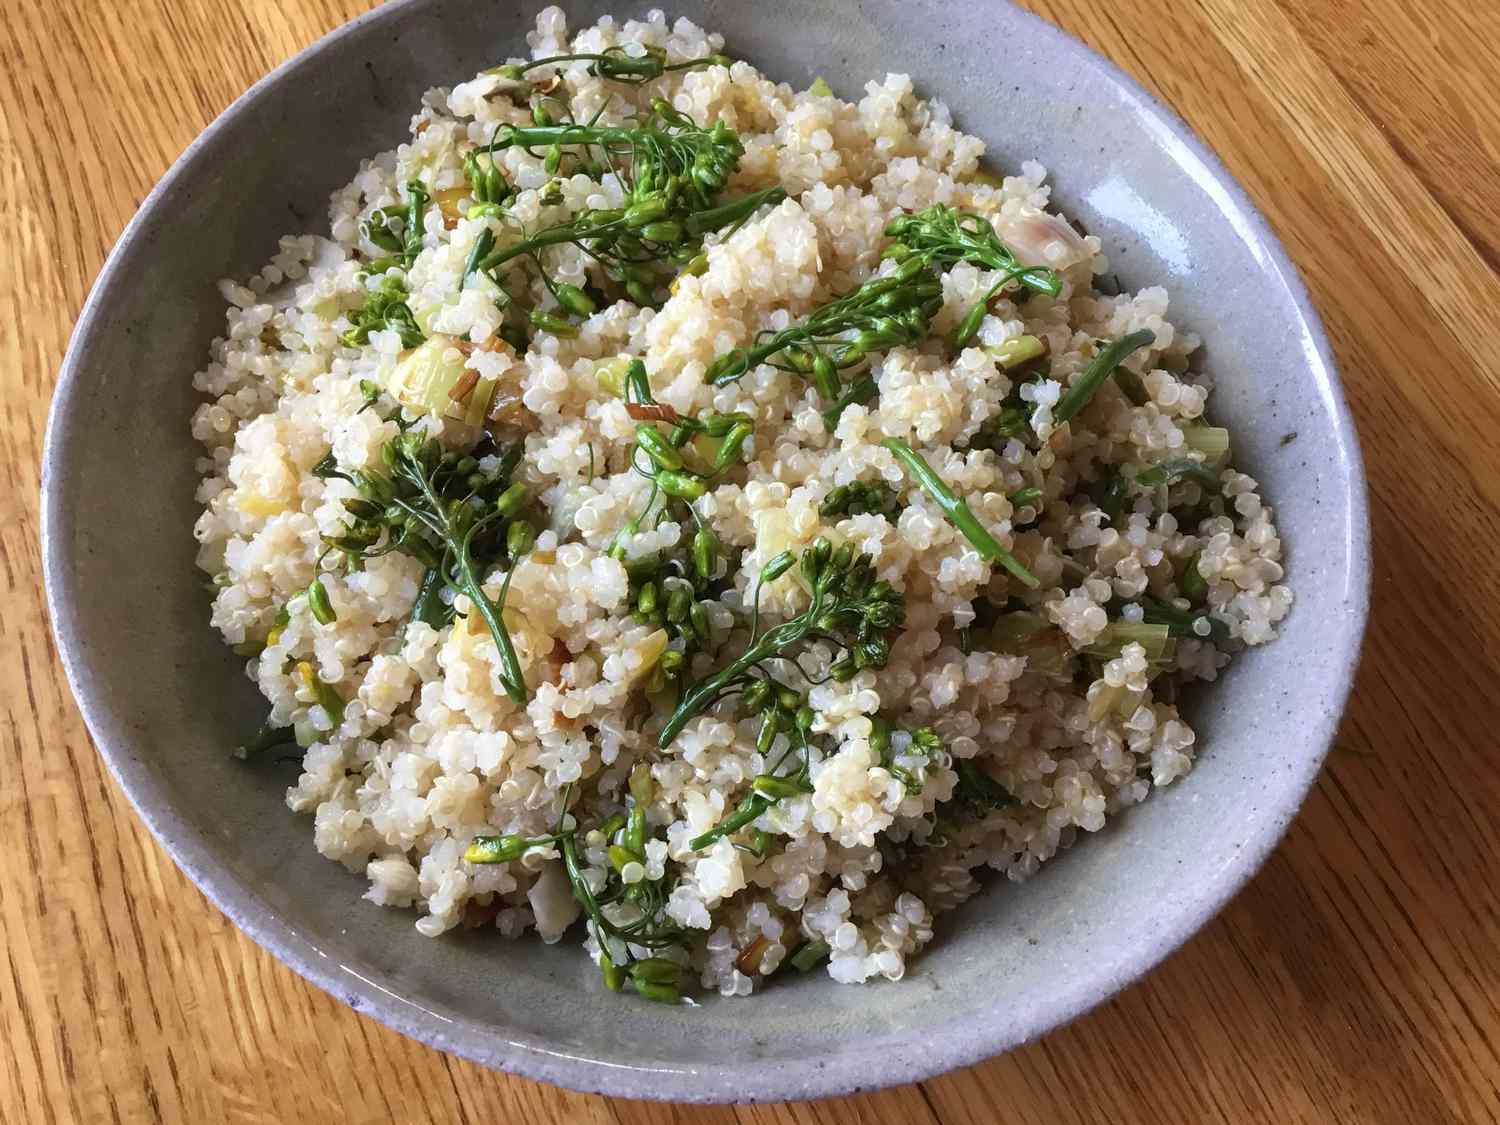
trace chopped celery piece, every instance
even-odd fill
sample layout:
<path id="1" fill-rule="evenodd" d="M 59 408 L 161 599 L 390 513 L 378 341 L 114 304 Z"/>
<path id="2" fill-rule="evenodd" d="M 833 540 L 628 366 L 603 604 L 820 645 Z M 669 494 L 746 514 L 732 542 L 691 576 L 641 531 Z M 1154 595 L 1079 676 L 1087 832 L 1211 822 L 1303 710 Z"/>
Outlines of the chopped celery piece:
<path id="1" fill-rule="evenodd" d="M 822 963 L 829 956 L 830 948 L 828 944 L 820 940 L 810 940 L 793 952 L 788 959 L 788 964 L 799 972 L 805 973 Z"/>
<path id="2" fill-rule="evenodd" d="M 1149 487 L 1175 484 L 1184 479 L 1194 480 L 1204 489 L 1216 492 L 1220 484 L 1217 473 L 1203 462 L 1191 459 L 1177 459 L 1159 462 L 1138 473 L 1135 479 L 1138 484 Z"/>
<path id="3" fill-rule="evenodd" d="M 1150 663 L 1160 663 L 1172 659 L 1175 655 L 1175 643 L 1168 625 L 1120 619 L 1110 623 L 1095 641 L 1083 650 L 1086 654 L 1103 659 L 1112 659 L 1118 656 L 1126 645 L 1136 642 L 1142 646 Z"/>
<path id="4" fill-rule="evenodd" d="M 1145 694 L 1124 687 L 1101 684 L 1098 688 L 1091 692 L 1088 704 L 1088 715 L 1091 721 L 1097 722 L 1113 711 L 1122 718 L 1129 718 L 1140 706 Z"/>
<path id="5" fill-rule="evenodd" d="M 1203 425 L 1183 427 L 1184 442 L 1190 448 L 1204 455 L 1206 463 L 1212 466 L 1219 466 L 1227 457 L 1230 450 L 1230 441 L 1229 432 L 1226 428 Z"/>
<path id="6" fill-rule="evenodd" d="M 1027 670 L 1063 680 L 1070 680 L 1075 672 L 1074 654 L 1069 642 L 1060 632 L 1038 634 L 1033 642 L 1025 647 L 1021 654 L 1027 658 Z"/>
<path id="7" fill-rule="evenodd" d="M 458 410 L 450 409 L 447 415 L 451 417 L 456 413 L 458 420 L 468 427 L 478 428 L 482 426 L 485 420 L 496 389 L 496 379 L 480 378 L 467 395 L 454 405 Z"/>
<path id="8" fill-rule="evenodd" d="M 811 96 L 824 97 L 833 96 L 833 90 L 822 76 L 816 76 L 807 91 Z"/>
<path id="9" fill-rule="evenodd" d="M 1049 348 L 1044 339 L 1031 335 L 1022 335 L 1004 341 L 998 344 L 985 346 L 982 350 L 1004 371 L 1048 354 Z"/>
<path id="10" fill-rule="evenodd" d="M 596 365 L 594 374 L 600 389 L 615 397 L 624 398 L 626 389 L 626 374 L 632 357 L 622 355 Z"/>
<path id="11" fill-rule="evenodd" d="M 453 337 L 438 335 L 430 338 L 401 359 L 389 377 L 386 390 L 405 407 L 440 418 L 453 401 L 451 393 L 465 375 L 465 360 Z"/>
<path id="12" fill-rule="evenodd" d="M 1011 651 L 1038 634 L 1052 627 L 1051 622 L 1042 614 L 1022 610 L 1003 615 L 996 620 L 991 630 L 991 641 L 997 651 Z"/>

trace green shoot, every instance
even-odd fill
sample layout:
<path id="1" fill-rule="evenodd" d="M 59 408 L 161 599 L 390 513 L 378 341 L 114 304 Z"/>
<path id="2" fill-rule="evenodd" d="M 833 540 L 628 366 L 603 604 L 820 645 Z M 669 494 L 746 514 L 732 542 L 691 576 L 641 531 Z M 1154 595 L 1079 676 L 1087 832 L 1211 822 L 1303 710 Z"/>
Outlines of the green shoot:
<path id="1" fill-rule="evenodd" d="M 1195 552 L 1186 562 L 1179 580 L 1180 594 L 1196 605 L 1202 603 L 1206 598 L 1208 586 L 1199 566 L 1201 552 Z"/>
<path id="2" fill-rule="evenodd" d="M 293 728 L 272 725 L 268 720 L 249 741 L 235 748 L 232 753 L 235 758 L 246 760 L 280 746 L 297 744 Z"/>
<path id="3" fill-rule="evenodd" d="M 1180 608 L 1173 603 L 1149 597 L 1142 597 L 1137 600 L 1143 611 L 1143 621 L 1149 624 L 1159 624 L 1167 627 L 1171 636 L 1209 640 L 1221 645 L 1229 639 L 1228 626 L 1223 622 L 1201 611 Z"/>
<path id="4" fill-rule="evenodd" d="M 1029 506 L 1035 507 L 1041 501 L 1043 494 L 1040 488 L 1033 486 L 1020 488 L 1007 496 L 1014 509 Z"/>
<path id="5" fill-rule="evenodd" d="M 429 565 L 423 576 L 410 619 L 440 629 L 450 622 L 454 614 L 452 603 L 445 602 L 441 595 L 447 587 L 447 581 L 441 564 Z"/>
<path id="6" fill-rule="evenodd" d="M 483 865 L 509 862 L 521 858 L 526 852 L 535 848 L 549 846 L 563 838 L 558 835 L 527 837 L 515 834 L 499 835 L 479 835 L 472 838 L 463 855 L 464 862 Z"/>
<path id="7" fill-rule="evenodd" d="M 823 417 L 825 429 L 832 434 L 837 428 L 839 420 L 845 410 L 851 405 L 868 403 L 878 395 L 878 387 L 873 378 L 868 374 L 847 384 L 833 405 L 824 410 Z"/>
<path id="8" fill-rule="evenodd" d="M 1183 480 L 1192 480 L 1207 492 L 1218 492 L 1220 487 L 1218 474 L 1206 466 L 1204 462 L 1188 459 L 1177 459 L 1159 462 L 1135 475 L 1136 483 L 1149 487 L 1171 486 Z"/>
<path id="9" fill-rule="evenodd" d="M 402 261 L 405 268 L 410 269 L 422 248 L 424 236 L 425 211 L 431 200 L 423 184 L 417 178 L 407 182 L 407 205 L 406 220 L 403 236 Z"/>
<path id="10" fill-rule="evenodd" d="M 754 822 L 775 803 L 775 799 L 760 793 L 752 792 L 742 800 L 731 814 L 710 830 L 692 839 L 689 843 L 689 847 L 695 850 L 701 850 L 723 837 L 738 831 Z"/>
<path id="11" fill-rule="evenodd" d="M 314 618 L 319 624 L 328 625 L 336 622 L 337 616 L 333 608 L 326 589 L 320 578 L 315 578 L 309 586 L 306 593 L 309 610 Z"/>
<path id="12" fill-rule="evenodd" d="M 639 85 L 661 77 L 665 74 L 702 67 L 731 65 L 732 60 L 721 53 L 675 63 L 668 63 L 666 50 L 653 45 L 644 46 L 644 54 L 638 56 L 627 54 L 623 46 L 615 45 L 600 53 L 582 53 L 551 56 L 523 64 L 509 64 L 494 68 L 490 72 L 512 80 L 522 80 L 532 70 L 546 66 L 554 66 L 577 61 L 589 62 L 588 73 L 594 76 L 633 85 Z"/>
<path id="13" fill-rule="evenodd" d="M 1113 341 L 1101 348 L 1089 365 L 1076 377 L 1054 406 L 1052 413 L 1054 424 L 1060 425 L 1072 419 L 1092 398 L 1126 357 L 1138 350 L 1155 342 L 1155 332 L 1143 329 Z"/>
<path id="14" fill-rule="evenodd" d="M 810 940 L 798 947 L 788 958 L 786 963 L 800 973 L 806 973 L 815 968 L 829 957 L 831 950 L 828 944 L 820 940 Z"/>
<path id="15" fill-rule="evenodd" d="M 954 493 L 923 458 L 914 451 L 907 442 L 899 438 L 889 438 L 881 443 L 894 454 L 905 469 L 937 503 L 948 518 L 987 561 L 997 562 L 1030 589 L 1039 587 L 1039 580 L 993 537 L 976 518 L 965 502 Z"/>

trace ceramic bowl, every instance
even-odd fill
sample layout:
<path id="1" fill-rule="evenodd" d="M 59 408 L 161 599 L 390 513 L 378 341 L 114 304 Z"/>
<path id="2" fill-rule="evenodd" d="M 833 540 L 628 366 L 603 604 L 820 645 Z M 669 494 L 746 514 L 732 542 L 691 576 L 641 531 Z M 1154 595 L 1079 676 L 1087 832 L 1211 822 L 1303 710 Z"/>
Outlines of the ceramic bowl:
<path id="1" fill-rule="evenodd" d="M 215 279 L 253 273 L 285 232 L 326 231 L 326 200 L 365 156 L 401 141 L 421 93 L 523 50 L 535 5 L 413 0 L 389 4 L 333 33 L 259 82 L 206 130 L 152 192 L 113 250 L 79 319 L 56 389 L 45 450 L 43 510 L 46 585 L 61 656 L 98 749 L 154 835 L 221 910 L 288 965 L 354 1008 L 422 1041 L 491 1066 L 582 1090 L 687 1101 L 795 1099 L 911 1081 L 1001 1052 L 1081 1014 L 1150 969 L 1206 922 L 1259 866 L 1295 814 L 1320 766 L 1351 683 L 1365 617 L 1369 568 L 1365 491 L 1356 440 L 1324 333 L 1285 251 L 1223 167 L 1177 118 L 1114 67 L 1042 21 L 1001 3 L 932 0 L 680 1 L 673 12 L 724 33 L 731 51 L 800 88 L 819 73 L 846 96 L 891 70 L 913 74 L 922 93 L 947 100 L 961 126 L 985 139 L 997 167 L 1038 158 L 1055 178 L 1058 203 L 1101 238 L 1125 286 L 1167 286 L 1176 324 L 1202 334 L 1217 383 L 1213 412 L 1235 432 L 1237 458 L 1277 506 L 1297 603 L 1278 644 L 1245 654 L 1192 708 L 1202 753 L 1195 771 L 1017 886 L 1001 881 L 940 922 L 938 937 L 898 984 L 842 987 L 819 973 L 786 981 L 756 998 L 667 1007 L 606 993 L 574 941 L 555 946 L 459 934 L 432 941 L 415 932 L 412 915 L 362 902 L 363 882 L 314 852 L 310 821 L 285 808 L 286 765 L 245 766 L 227 753 L 262 718 L 263 703 L 210 626 L 190 529 L 196 514 L 191 378 L 224 320 Z M 565 3 L 575 28 L 614 5 Z"/>

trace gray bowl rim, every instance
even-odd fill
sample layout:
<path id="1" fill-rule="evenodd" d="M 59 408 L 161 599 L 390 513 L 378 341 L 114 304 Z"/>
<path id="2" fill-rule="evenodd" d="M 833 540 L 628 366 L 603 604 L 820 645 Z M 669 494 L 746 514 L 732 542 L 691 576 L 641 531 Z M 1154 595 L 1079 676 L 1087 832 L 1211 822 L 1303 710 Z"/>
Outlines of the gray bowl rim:
<path id="1" fill-rule="evenodd" d="M 265 90 L 295 77 L 352 32 L 397 18 L 404 9 L 423 0 L 393 0 L 336 28 L 269 72 L 223 110 L 170 167 L 125 227 L 101 269 L 77 319 L 56 383 L 44 437 L 41 498 L 41 546 L 47 605 L 62 664 L 92 740 L 141 820 L 188 877 L 242 932 L 318 988 L 408 1037 L 491 1068 L 583 1092 L 682 1102 L 757 1102 L 824 1097 L 915 1082 L 999 1055 L 1078 1018 L 1149 973 L 1219 913 L 1266 862 L 1317 778 L 1353 685 L 1368 614 L 1371 571 L 1367 485 L 1361 451 L 1329 341 L 1303 280 L 1268 222 L 1218 157 L 1175 112 L 1114 63 L 1072 35 L 1007 0 L 1041 43 L 1074 56 L 1120 87 L 1136 111 L 1173 136 L 1220 188 L 1245 240 L 1257 244 L 1266 267 L 1288 291 L 1329 380 L 1324 398 L 1347 459 L 1351 538 L 1348 543 L 1349 653 L 1327 696 L 1330 706 L 1309 731 L 1310 752 L 1288 793 L 1295 794 L 1277 825 L 1241 848 L 1233 873 L 1161 927 L 1156 941 L 1124 959 L 1123 968 L 1101 975 L 1094 990 L 1066 1005 L 1038 1008 L 1024 1021 L 993 1026 L 953 1023 L 935 1032 L 920 1052 L 865 1060 L 846 1055 L 835 1066 L 818 1059 L 786 1060 L 774 1068 L 721 1065 L 678 1070 L 627 1067 L 553 1050 L 545 1043 L 476 1024 L 456 1024 L 367 981 L 352 982 L 322 955 L 309 935 L 266 912 L 256 894 L 221 865 L 204 839 L 174 810 L 149 764 L 126 746 L 103 739 L 105 704 L 96 696 L 68 590 L 71 582 L 63 541 L 62 489 L 53 484 L 66 469 L 62 453 L 65 405 L 77 389 L 82 358 L 94 344 L 112 289 L 126 274 L 130 247 L 158 201 L 195 173 L 199 160 L 230 120 L 255 109 Z"/>

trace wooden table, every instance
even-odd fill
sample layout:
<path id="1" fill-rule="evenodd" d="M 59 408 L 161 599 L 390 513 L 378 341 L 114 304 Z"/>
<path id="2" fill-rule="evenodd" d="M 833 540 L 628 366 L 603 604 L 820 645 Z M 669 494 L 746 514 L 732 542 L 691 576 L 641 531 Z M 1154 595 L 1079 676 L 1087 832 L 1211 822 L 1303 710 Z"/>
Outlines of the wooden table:
<path id="1" fill-rule="evenodd" d="M 0 691 L 5 713 L 0 734 L 0 1122 L 125 1121 L 254 1122 L 894 1122 L 1438 1122 L 1500 1119 L 1500 894 L 1500 758 L 1495 754 L 1500 610 L 1500 156 L 1500 5 L 1493 0 L 1339 3 L 1308 0 L 1040 0 L 1030 5 L 1117 61 L 1170 102 L 1222 156 L 1268 215 L 1307 278 L 1337 350 L 1370 468 L 1377 565 L 1373 623 L 1353 705 L 1328 766 L 1283 847 L 1222 916 L 1150 978 L 1078 1023 L 983 1066 L 880 1094 L 791 1106 L 672 1108 L 577 1095 L 492 1073 L 406 1040 L 312 988 L 238 933 L 184 878 L 137 821 L 90 745 L 55 658 L 38 578 L 37 467 L 50 389 L 74 318 L 109 247 L 152 184 L 214 115 L 266 70 L 366 6 L 363 0 L 6 1 L 0 32 L 0 430 L 6 486 L 0 496 Z M 98 851 L 79 846 L 85 817 Z"/>

